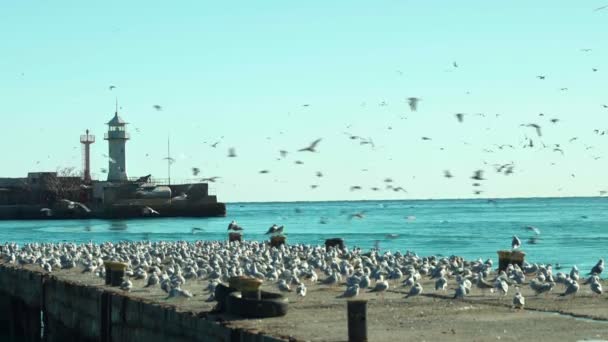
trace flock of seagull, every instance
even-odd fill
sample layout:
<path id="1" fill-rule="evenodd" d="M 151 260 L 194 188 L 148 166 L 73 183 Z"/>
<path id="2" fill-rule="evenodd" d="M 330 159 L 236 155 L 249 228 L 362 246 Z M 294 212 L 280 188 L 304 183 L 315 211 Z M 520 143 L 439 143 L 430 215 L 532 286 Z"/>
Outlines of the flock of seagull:
<path id="1" fill-rule="evenodd" d="M 513 307 L 524 308 L 525 300 L 520 289 L 527 285 L 537 294 L 545 294 L 553 290 L 557 284 L 563 285 L 564 289 L 560 296 L 576 296 L 582 284 L 588 286 L 593 293 L 599 295 L 603 293 L 600 277 L 604 269 L 604 260 L 600 259 L 584 281 L 577 267 L 573 266 L 569 273 L 560 272 L 554 273 L 552 265 L 525 263 L 521 266 L 512 263 L 503 271 L 494 270 L 492 259 L 468 261 L 458 256 L 442 257 L 433 256 L 423 257 L 411 252 L 380 252 L 375 249 L 365 252 L 359 248 L 347 249 L 296 244 L 274 247 L 262 242 L 228 242 L 208 241 L 186 242 L 182 241 L 166 242 L 139 241 L 95 244 L 91 242 L 85 244 L 63 243 L 34 243 L 21 246 L 14 243 L 6 243 L 0 246 L 1 259 L 6 263 L 17 265 L 37 265 L 46 272 L 52 272 L 58 269 L 73 269 L 105 278 L 104 261 L 115 261 L 127 263 L 128 267 L 120 288 L 128 292 L 134 288 L 133 279 L 145 280 L 144 288 L 159 287 L 167 293 L 167 298 L 178 297 L 191 297 L 195 294 L 184 288 L 189 282 L 207 281 L 208 301 L 214 301 L 215 287 L 221 283 L 228 283 L 231 277 L 242 276 L 257 278 L 275 285 L 280 292 L 292 292 L 294 286 L 297 296 L 305 297 L 309 286 L 343 287 L 344 291 L 338 298 L 355 298 L 363 291 L 378 294 L 383 301 L 384 295 L 390 288 L 407 290 L 406 299 L 423 294 L 423 281 L 434 281 L 434 290 L 446 293 L 450 284 L 455 286 L 453 299 L 465 298 L 478 289 L 484 295 L 488 291 L 506 296 L 511 286 L 515 288 Z M 282 228 L 275 225 L 267 233 L 277 233 Z M 229 230 L 239 230 L 237 223 L 231 222 Z"/>

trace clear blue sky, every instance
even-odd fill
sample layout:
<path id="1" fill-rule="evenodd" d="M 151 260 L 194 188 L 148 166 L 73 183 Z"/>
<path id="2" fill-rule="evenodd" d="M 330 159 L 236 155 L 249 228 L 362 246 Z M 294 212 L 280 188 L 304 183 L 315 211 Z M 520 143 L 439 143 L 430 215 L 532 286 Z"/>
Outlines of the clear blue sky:
<path id="1" fill-rule="evenodd" d="M 475 169 L 485 169 L 482 197 L 595 195 L 608 187 L 606 177 L 608 136 L 594 135 L 593 129 L 608 130 L 608 76 L 608 10 L 593 12 L 606 1 L 352 1 L 178 1 L 0 1 L 0 80 L 3 154 L 1 176 L 23 176 L 29 171 L 81 165 L 79 137 L 87 127 L 99 138 L 93 149 L 93 169 L 99 178 L 106 178 L 99 170 L 107 167 L 107 144 L 102 139 L 117 96 L 132 137 L 127 146 L 128 175 L 166 177 L 166 135 L 171 134 L 174 178 L 191 178 L 191 167 L 200 167 L 202 176 L 222 176 L 213 186 L 222 201 L 474 197 L 471 176 Z M 369 191 L 369 187 L 383 187 L 386 176 L 409 192 Z M 515 162 L 514 175 L 506 176 L 496 173 L 491 164 Z M 375 150 L 349 139 L 343 131 L 374 139 Z M 319 153 L 294 152 L 320 137 Z M 537 138 L 532 128 L 519 127 L 523 123 L 537 123 L 543 127 L 543 138 Z M 566 155 L 540 148 L 541 142 L 561 145 Z M 421 97 L 418 112 L 410 112 L 406 98 Z M 535 140 L 534 149 L 521 149 L 526 135 Z M 497 150 L 493 144 L 514 144 L 516 150 Z M 226 158 L 228 147 L 235 147 L 238 158 Z M 277 161 L 281 149 L 291 151 L 286 160 Z M 454 113 L 466 113 L 464 124 L 457 123 Z M 204 143 L 223 138 L 215 149 Z M 455 174 L 453 179 L 443 178 L 445 168 Z M 350 185 L 362 185 L 363 191 L 349 191 Z M 323 171 L 324 178 L 316 178 L 315 171 Z M 160 112 L 153 109 L 155 103 L 164 107 Z M 553 125 L 549 118 L 561 119 Z M 266 168 L 270 174 L 257 174 Z"/>

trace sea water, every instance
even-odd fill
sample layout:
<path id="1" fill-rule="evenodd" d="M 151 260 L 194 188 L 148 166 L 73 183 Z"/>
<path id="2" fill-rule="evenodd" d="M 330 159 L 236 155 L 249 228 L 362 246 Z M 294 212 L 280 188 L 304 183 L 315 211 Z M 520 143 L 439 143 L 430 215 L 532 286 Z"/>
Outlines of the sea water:
<path id="1" fill-rule="evenodd" d="M 410 251 L 423 255 L 457 255 L 469 258 L 491 258 L 497 262 L 497 250 L 510 249 L 512 236 L 517 235 L 521 240 L 528 261 L 558 264 L 568 269 L 575 264 L 585 272 L 600 258 L 608 257 L 608 198 L 543 198 L 537 199 L 462 200 L 349 201 L 270 203 L 232 203 L 227 205 L 227 218 L 172 218 L 115 220 L 0 221 L 0 242 L 32 243 L 37 242 L 87 242 L 156 240 L 227 240 L 227 224 L 233 219 L 244 228 L 244 240 L 267 240 L 265 233 L 272 224 L 284 225 L 288 243 L 322 244 L 326 238 L 342 237 L 349 247 L 373 248 L 376 244 L 383 251 Z M 540 236 L 524 228 L 532 225 L 540 230 Z M 362 218 L 351 216 L 362 212 Z M 536 244 L 529 240 L 535 236 Z"/>

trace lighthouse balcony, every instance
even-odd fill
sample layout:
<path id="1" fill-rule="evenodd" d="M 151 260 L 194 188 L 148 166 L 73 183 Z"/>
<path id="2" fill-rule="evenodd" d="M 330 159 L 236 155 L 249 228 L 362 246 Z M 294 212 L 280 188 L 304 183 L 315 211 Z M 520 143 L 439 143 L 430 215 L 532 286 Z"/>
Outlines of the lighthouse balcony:
<path id="1" fill-rule="evenodd" d="M 129 140 L 130 138 L 130 134 L 123 131 L 111 131 L 104 134 L 104 138 L 105 140 L 116 139 L 122 139 Z"/>

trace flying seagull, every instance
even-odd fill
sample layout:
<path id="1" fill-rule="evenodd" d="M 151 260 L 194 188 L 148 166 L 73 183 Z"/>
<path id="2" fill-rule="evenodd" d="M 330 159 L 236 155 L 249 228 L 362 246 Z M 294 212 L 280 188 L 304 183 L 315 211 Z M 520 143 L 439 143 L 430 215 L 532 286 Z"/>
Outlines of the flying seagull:
<path id="1" fill-rule="evenodd" d="M 221 177 L 215 176 L 213 177 L 203 178 L 199 181 L 204 182 L 209 182 L 213 183 L 218 179 Z"/>
<path id="2" fill-rule="evenodd" d="M 464 115 L 463 113 L 459 113 L 455 114 L 456 117 L 461 124 L 463 121 Z"/>
<path id="3" fill-rule="evenodd" d="M 542 135 L 541 128 L 538 124 L 531 123 L 529 124 L 523 124 L 520 126 L 531 127 L 532 127 L 536 129 L 536 132 L 539 137 L 543 136 Z"/>
<path id="4" fill-rule="evenodd" d="M 313 152 L 317 152 L 315 149 L 316 147 L 322 139 L 320 138 L 311 143 L 308 147 L 303 148 L 299 150 L 297 150 L 301 152 L 306 151 Z"/>
<path id="5" fill-rule="evenodd" d="M 163 108 L 159 105 L 153 105 L 153 108 L 157 110 L 157 111 L 161 111 L 162 109 Z"/>
<path id="6" fill-rule="evenodd" d="M 111 91 L 117 87 L 113 85 L 110 85 L 109 88 L 110 92 Z"/>
<path id="7" fill-rule="evenodd" d="M 603 10 L 608 8 L 608 5 L 604 5 L 606 6 L 602 6 L 600 7 L 595 9 L 594 11 L 598 11 Z"/>
<path id="8" fill-rule="evenodd" d="M 235 150 L 236 149 L 232 147 L 230 148 L 229 149 L 228 157 L 232 157 L 232 158 L 237 156 Z"/>
<path id="9" fill-rule="evenodd" d="M 418 103 L 420 100 L 419 98 L 415 97 L 409 97 L 408 99 L 408 103 L 411 111 L 417 111 Z"/>
<path id="10" fill-rule="evenodd" d="M 483 177 L 483 170 L 476 170 L 471 178 L 471 179 L 478 180 L 486 180 Z"/>

